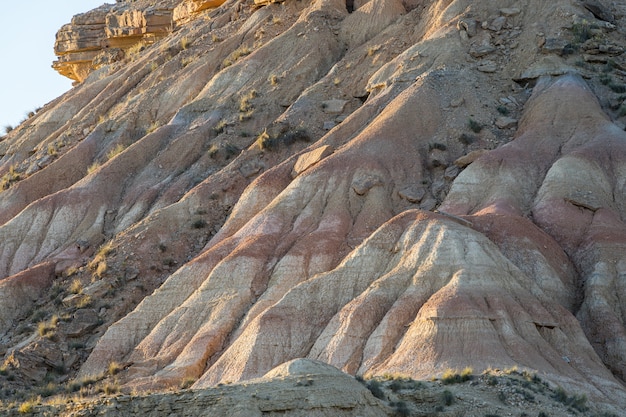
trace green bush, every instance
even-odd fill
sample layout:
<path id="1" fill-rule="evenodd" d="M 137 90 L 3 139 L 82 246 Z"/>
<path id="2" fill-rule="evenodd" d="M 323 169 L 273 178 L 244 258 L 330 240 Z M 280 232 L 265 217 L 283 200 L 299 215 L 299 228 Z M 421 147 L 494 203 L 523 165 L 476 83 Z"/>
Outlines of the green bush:
<path id="1" fill-rule="evenodd" d="M 482 129 L 482 125 L 474 119 L 470 118 L 468 121 L 468 127 L 475 133 L 479 133 Z"/>
<path id="2" fill-rule="evenodd" d="M 593 27 L 588 21 L 584 20 L 580 22 L 574 23 L 571 29 L 573 36 L 573 40 L 577 43 L 583 43 L 593 37 L 592 31 Z"/>
<path id="3" fill-rule="evenodd" d="M 405 416 L 409 416 L 410 412 L 406 403 L 407 402 L 401 401 L 397 401 L 399 402 L 394 402 L 390 403 L 390 406 L 394 408 L 395 414 L 395 415 L 403 417 Z"/>
<path id="4" fill-rule="evenodd" d="M 272 136 L 265 130 L 258 136 L 256 142 L 261 150 L 273 150 L 277 148 L 281 145 L 291 145 L 297 141 L 310 142 L 311 138 L 307 131 L 301 128 L 286 132 L 278 136 Z"/>
<path id="5" fill-rule="evenodd" d="M 442 393 L 441 398 L 442 402 L 445 406 L 449 406 L 453 404 L 455 402 L 455 398 L 451 391 L 445 389 Z"/>
<path id="6" fill-rule="evenodd" d="M 477 138 L 471 134 L 463 133 L 459 136 L 458 141 L 465 145 L 469 145 L 475 142 Z"/>
<path id="7" fill-rule="evenodd" d="M 385 399 L 385 395 L 383 390 L 382 389 L 382 384 L 377 380 L 372 379 L 368 381 L 366 386 L 374 396 L 375 397 L 379 399 Z"/>
<path id="8" fill-rule="evenodd" d="M 467 367 L 460 374 L 456 370 L 448 369 L 444 372 L 441 379 L 443 383 L 447 385 L 450 384 L 460 383 L 468 381 L 472 379 L 472 375 L 473 371 L 471 367 Z"/>
<path id="9" fill-rule="evenodd" d="M 37 390 L 37 394 L 45 398 L 45 397 L 49 397 L 56 394 L 59 390 L 59 386 L 51 382 L 45 386 L 38 389 Z"/>
<path id="10" fill-rule="evenodd" d="M 567 406 L 571 407 L 578 411 L 584 412 L 588 410 L 586 403 L 588 398 L 584 395 L 568 395 L 566 391 L 562 387 L 558 387 L 554 392 L 553 396 L 552 396 L 555 400 L 560 402 Z"/>
<path id="11" fill-rule="evenodd" d="M 611 90 L 617 93 L 625 93 L 626 91 L 626 85 L 622 84 L 618 84 L 613 82 L 610 82 L 608 85 Z"/>
<path id="12" fill-rule="evenodd" d="M 568 396 L 566 392 L 562 387 L 558 387 L 555 391 L 553 395 L 553 398 L 558 401 L 562 403 L 566 403 L 567 401 Z"/>
<path id="13" fill-rule="evenodd" d="M 201 229 L 207 227 L 207 225 L 208 225 L 206 221 L 202 219 L 196 219 L 192 224 L 192 228 L 197 229 Z"/>

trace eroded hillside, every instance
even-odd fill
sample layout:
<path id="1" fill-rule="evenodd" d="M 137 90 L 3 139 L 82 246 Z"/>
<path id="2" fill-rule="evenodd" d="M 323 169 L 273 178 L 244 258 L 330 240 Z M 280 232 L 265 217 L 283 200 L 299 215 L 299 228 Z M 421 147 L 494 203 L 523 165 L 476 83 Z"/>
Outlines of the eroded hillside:
<path id="1" fill-rule="evenodd" d="M 195 389 L 261 377 L 276 366 L 296 358 L 317 359 L 353 375 L 372 377 L 392 373 L 422 379 L 469 366 L 475 371 L 516 366 L 602 403 L 624 404 L 626 373 L 626 131 L 626 61 L 623 56 L 626 3 L 585 1 L 287 0 L 283 2 L 139 0 L 104 6 L 74 18 L 57 36 L 55 69 L 76 81 L 76 86 L 1 139 L 0 158 L 0 342 L 8 375 L 0 376 L 7 396 L 50 382 L 105 375 L 116 364 L 115 380 L 128 389 L 166 389 L 191 380 Z"/>

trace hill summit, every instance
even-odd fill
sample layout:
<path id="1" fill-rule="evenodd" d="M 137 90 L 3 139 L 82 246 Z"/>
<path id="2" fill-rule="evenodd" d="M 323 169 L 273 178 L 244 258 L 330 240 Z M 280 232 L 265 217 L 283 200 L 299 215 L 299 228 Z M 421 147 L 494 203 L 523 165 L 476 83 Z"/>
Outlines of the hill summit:
<path id="1" fill-rule="evenodd" d="M 56 34 L 54 69 L 75 81 L 75 88 L 47 105 L 0 140 L 0 350 L 5 356 L 1 381 L 6 398 L 29 395 L 49 383 L 110 379 L 127 392 L 163 391 L 184 385 L 199 390 L 226 383 L 281 377 L 280 370 L 293 360 L 332 379 L 325 364 L 365 379 L 394 375 L 424 380 L 469 367 L 474 374 L 517 368 L 602 405 L 626 404 L 626 105 L 626 2 L 575 1 L 361 0 L 119 0 L 76 16 Z"/>

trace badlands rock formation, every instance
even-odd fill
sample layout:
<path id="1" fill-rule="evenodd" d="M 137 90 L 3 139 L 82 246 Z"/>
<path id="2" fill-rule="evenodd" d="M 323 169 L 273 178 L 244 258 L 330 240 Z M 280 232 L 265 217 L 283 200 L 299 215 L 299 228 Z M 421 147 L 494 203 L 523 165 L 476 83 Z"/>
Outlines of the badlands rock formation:
<path id="1" fill-rule="evenodd" d="M 451 368 L 522 368 L 601 403 L 626 402 L 626 260 L 626 169 L 624 24 L 626 4 L 573 1 L 371 0 L 367 1 L 315 0 L 197 2 L 199 1 L 122 1 L 78 16 L 57 34 L 58 71 L 79 83 L 0 141 L 0 174 L 4 174 L 0 196 L 0 341 L 8 367 L 19 376 L 5 386 L 31 385 L 46 373 L 59 380 L 106 374 L 114 362 L 124 369 L 115 377 L 128 389 L 165 389 L 193 379 L 195 389 L 258 378 L 285 362 L 304 357 L 333 365 L 349 374 L 369 377 L 391 373 L 425 379 Z M 49 343 L 62 353 L 56 362 L 49 358 Z"/>

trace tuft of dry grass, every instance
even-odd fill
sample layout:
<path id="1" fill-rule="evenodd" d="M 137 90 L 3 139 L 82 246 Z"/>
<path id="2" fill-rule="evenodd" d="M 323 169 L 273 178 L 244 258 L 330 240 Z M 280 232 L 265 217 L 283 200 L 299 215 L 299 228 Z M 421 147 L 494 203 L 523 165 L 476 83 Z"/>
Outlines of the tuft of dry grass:
<path id="1" fill-rule="evenodd" d="M 380 49 L 380 45 L 376 45 L 378 46 L 370 46 L 368 49 L 367 54 L 368 56 L 372 56 L 377 53 Z"/>
<path id="2" fill-rule="evenodd" d="M 17 182 L 21 179 L 21 175 L 17 171 L 14 165 L 11 165 L 8 172 L 0 179 L 0 189 L 3 189 L 1 190 L 7 189 L 13 185 L 13 183 Z"/>
<path id="3" fill-rule="evenodd" d="M 88 306 L 92 305 L 93 301 L 92 297 L 89 295 L 83 295 L 78 301 L 76 304 L 76 307 L 80 309 L 83 308 L 90 307 Z"/>
<path id="4" fill-rule="evenodd" d="M 112 159 L 123 152 L 126 148 L 124 145 L 118 143 L 117 145 L 110 150 L 109 151 L 106 156 L 108 161 Z"/>
<path id="5" fill-rule="evenodd" d="M 50 142 L 47 146 L 47 154 L 54 157 L 58 155 L 57 149 L 55 145 L 51 143 Z"/>
<path id="6" fill-rule="evenodd" d="M 190 39 L 186 36 L 182 38 L 180 44 L 182 49 L 185 50 L 189 47 L 190 47 L 192 43 Z"/>
<path id="7" fill-rule="evenodd" d="M 149 134 L 153 132 L 161 126 L 161 124 L 157 121 L 155 121 L 147 128 L 146 133 L 147 134 Z"/>
<path id="8" fill-rule="evenodd" d="M 122 366 L 117 362 L 113 361 L 109 363 L 107 370 L 107 374 L 112 376 L 117 374 L 122 370 Z"/>
<path id="9" fill-rule="evenodd" d="M 218 134 L 220 134 L 224 132 L 228 124 L 228 123 L 225 119 L 221 119 L 214 127 L 213 130 Z"/>
<path id="10" fill-rule="evenodd" d="M 59 319 L 58 315 L 54 315 L 49 321 L 43 321 L 39 323 L 37 329 L 39 336 L 49 339 L 53 338 L 55 334 Z"/>
<path id="11" fill-rule="evenodd" d="M 180 388 L 183 389 L 187 389 L 191 387 L 196 381 L 196 378 L 189 377 L 185 377 L 187 378 L 184 378 L 180 385 Z"/>
<path id="12" fill-rule="evenodd" d="M 241 46 L 232 52 L 223 62 L 223 67 L 227 67 L 233 64 L 242 57 L 245 56 L 249 55 L 252 51 L 247 45 L 241 45 Z"/>
<path id="13" fill-rule="evenodd" d="M 132 59 L 144 49 L 144 46 L 143 42 L 139 42 L 126 50 L 126 55 L 130 57 Z"/>
<path id="14" fill-rule="evenodd" d="M 251 89 L 246 95 L 242 96 L 240 100 L 239 111 L 243 113 L 248 111 L 253 110 L 252 101 L 252 100 L 258 96 L 257 90 Z"/>
<path id="15" fill-rule="evenodd" d="M 471 367 L 467 367 L 462 370 L 460 375 L 463 380 L 468 380 L 472 378 L 473 373 L 473 369 Z"/>
<path id="16" fill-rule="evenodd" d="M 106 273 L 107 269 L 107 264 L 106 257 L 113 252 L 113 246 L 112 242 L 109 242 L 104 245 L 102 245 L 92 260 L 88 264 L 87 266 L 89 270 L 93 271 L 93 277 L 99 279 Z"/>
<path id="17" fill-rule="evenodd" d="M 446 369 L 442 375 L 441 380 L 443 384 L 451 384 L 460 383 L 468 381 L 472 379 L 473 370 L 471 367 L 467 367 L 460 373 L 454 369 Z"/>
<path id="18" fill-rule="evenodd" d="M 69 291 L 73 294 L 78 294 L 82 293 L 83 290 L 83 286 L 80 280 L 76 279 L 74 279 L 71 283 L 69 289 Z"/>
<path id="19" fill-rule="evenodd" d="M 87 170 L 87 175 L 91 174 L 97 170 L 101 165 L 100 163 L 96 161 L 89 166 Z"/>
<path id="20" fill-rule="evenodd" d="M 94 272 L 94 276 L 99 279 L 103 277 L 103 276 L 106 272 L 108 268 L 106 260 L 101 260 L 98 264 Z"/>
<path id="21" fill-rule="evenodd" d="M 29 400 L 29 401 L 22 402 L 18 408 L 18 412 L 21 414 L 29 414 L 33 412 L 34 410 L 34 406 L 38 403 L 34 400 Z"/>

